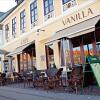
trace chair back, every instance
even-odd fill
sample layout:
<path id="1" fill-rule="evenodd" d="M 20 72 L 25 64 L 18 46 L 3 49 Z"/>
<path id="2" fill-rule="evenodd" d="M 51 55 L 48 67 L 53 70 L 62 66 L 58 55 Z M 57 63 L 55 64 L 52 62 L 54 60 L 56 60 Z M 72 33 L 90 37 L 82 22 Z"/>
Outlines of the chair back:
<path id="1" fill-rule="evenodd" d="M 52 77 L 55 76 L 58 70 L 57 68 L 50 68 L 46 70 L 46 73 L 48 77 Z"/>
<path id="2" fill-rule="evenodd" d="M 80 78 L 82 75 L 82 67 L 75 67 L 74 69 L 73 67 L 71 74 L 71 78 Z"/>
<path id="3" fill-rule="evenodd" d="M 59 68 L 59 69 L 56 74 L 56 75 L 58 78 L 62 75 L 63 69 L 64 68 Z"/>
<path id="4" fill-rule="evenodd" d="M 40 70 L 35 70 L 33 73 L 33 80 L 37 80 L 40 76 L 41 72 Z"/>

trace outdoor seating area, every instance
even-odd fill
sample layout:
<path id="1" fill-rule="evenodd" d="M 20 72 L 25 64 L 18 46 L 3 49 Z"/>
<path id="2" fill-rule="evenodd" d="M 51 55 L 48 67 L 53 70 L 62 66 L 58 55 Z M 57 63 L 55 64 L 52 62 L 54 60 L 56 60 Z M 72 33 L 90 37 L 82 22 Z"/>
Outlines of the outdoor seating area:
<path id="1" fill-rule="evenodd" d="M 24 84 L 24 87 L 29 86 L 32 84 L 33 84 L 33 87 L 41 87 L 45 89 L 51 89 L 58 88 L 60 86 L 64 87 L 63 86 L 62 80 L 61 78 L 63 70 L 63 68 L 58 68 L 60 69 L 54 68 L 49 68 L 51 69 L 43 70 L 36 70 L 31 73 L 27 73 L 25 72 L 21 73 L 13 72 L 1 73 L 0 76 L 0 84 L 1 86 L 5 86 L 13 84 L 17 84 L 22 83 Z"/>
<path id="2" fill-rule="evenodd" d="M 81 93 L 79 94 L 84 93 L 82 94 L 87 93 L 89 93 L 91 89 L 91 93 L 93 89 L 94 92 L 95 90 L 94 94 L 96 93 L 100 95 L 100 89 L 98 88 L 94 89 L 92 88 L 96 86 L 93 86 L 83 87 L 82 71 L 83 71 L 82 67 L 78 66 L 74 66 L 71 71 L 68 77 L 70 78 L 67 79 L 66 77 L 64 81 L 62 76 L 63 72 L 63 68 L 58 68 L 60 69 L 54 68 L 50 68 L 46 70 L 36 70 L 32 72 L 34 73 L 19 73 L 15 72 L 11 73 L 10 72 L 5 74 L 3 73 L 0 74 L 0 86 L 5 86 L 19 88 L 29 88 L 40 89 L 50 91 L 59 91 L 71 93 L 77 93 L 75 94 Z M 97 89 L 97 93 L 96 91 Z M 67 83 L 64 83 L 65 82 Z"/>

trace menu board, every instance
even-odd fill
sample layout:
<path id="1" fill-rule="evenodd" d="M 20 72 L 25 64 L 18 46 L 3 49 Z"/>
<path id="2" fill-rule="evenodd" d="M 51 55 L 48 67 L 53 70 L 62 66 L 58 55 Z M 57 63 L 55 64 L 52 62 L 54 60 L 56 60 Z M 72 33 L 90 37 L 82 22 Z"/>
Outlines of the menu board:
<path id="1" fill-rule="evenodd" d="M 90 67 L 91 67 L 97 82 L 99 87 L 100 87 L 100 61 L 98 57 L 96 56 L 89 56 L 87 57 L 88 61 L 89 65 L 90 63 Z"/>

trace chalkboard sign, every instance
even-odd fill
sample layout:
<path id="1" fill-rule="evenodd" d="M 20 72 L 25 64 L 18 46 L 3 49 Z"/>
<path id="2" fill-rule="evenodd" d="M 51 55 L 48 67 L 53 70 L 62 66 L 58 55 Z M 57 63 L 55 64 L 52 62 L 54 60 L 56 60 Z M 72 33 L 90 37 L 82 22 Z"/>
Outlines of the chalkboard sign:
<path id="1" fill-rule="evenodd" d="M 98 57 L 96 56 L 87 56 L 86 59 L 88 60 L 88 64 L 89 63 L 93 73 L 97 82 L 99 87 L 100 87 L 100 61 Z"/>

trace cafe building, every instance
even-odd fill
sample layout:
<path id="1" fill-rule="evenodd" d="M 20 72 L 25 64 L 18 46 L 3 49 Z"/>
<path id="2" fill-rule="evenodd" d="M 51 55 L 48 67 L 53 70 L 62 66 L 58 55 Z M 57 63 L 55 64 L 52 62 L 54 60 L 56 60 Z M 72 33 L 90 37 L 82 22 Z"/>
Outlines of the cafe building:
<path id="1" fill-rule="evenodd" d="M 33 70 L 35 66 L 38 69 L 46 69 L 55 65 L 58 68 L 62 67 L 66 69 L 68 66 L 72 67 L 76 64 L 80 64 L 84 66 L 85 62 L 85 57 L 88 55 L 96 55 L 100 57 L 100 8 L 100 0 L 48 0 L 22 0 L 17 6 L 8 12 L 9 14 L 1 20 L 1 24 L 3 24 L 4 34 L 5 43 L 2 49 L 3 49 L 9 52 L 6 56 L 7 57 L 8 57 L 9 66 L 9 70 L 17 71 L 19 72 L 23 70 Z M 35 8 L 36 12 L 34 10 Z"/>
<path id="2" fill-rule="evenodd" d="M 85 61 L 85 57 L 88 55 L 96 55 L 100 57 L 99 52 L 99 38 L 100 38 L 99 36 L 100 15 L 98 15 L 96 16 L 84 21 L 73 25 L 58 31 L 54 34 L 55 35 L 51 37 L 50 41 L 47 42 L 51 43 L 54 41 L 59 40 L 58 44 L 59 48 L 61 54 L 60 54 L 62 58 L 61 59 L 62 65 L 69 64 L 73 65 L 74 64 L 80 64 L 84 65 Z M 64 25 L 71 24 L 71 23 L 79 20 L 89 16 L 90 14 L 90 17 L 93 13 L 92 9 L 90 8 L 89 8 L 85 11 L 87 12 L 82 11 L 62 20 L 62 22 Z M 65 59 L 66 61 L 63 60 Z"/>

